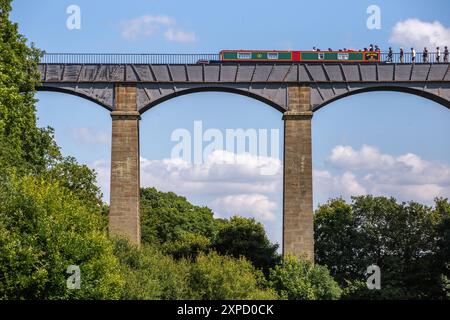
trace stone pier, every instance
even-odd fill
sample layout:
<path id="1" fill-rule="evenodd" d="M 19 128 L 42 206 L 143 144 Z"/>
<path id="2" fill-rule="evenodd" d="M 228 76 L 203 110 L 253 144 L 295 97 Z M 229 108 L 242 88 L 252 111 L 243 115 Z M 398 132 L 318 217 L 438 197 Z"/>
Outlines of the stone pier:
<path id="1" fill-rule="evenodd" d="M 112 122 L 111 177 L 110 200 L 109 227 L 109 233 L 113 235 L 118 235 L 126 237 L 133 243 L 140 245 L 140 220 L 139 209 L 140 187 L 139 136 L 139 127 L 140 115 L 137 109 L 137 94 L 135 85 L 116 84 L 114 91 L 115 110 L 111 112 Z"/>
<path id="2" fill-rule="evenodd" d="M 298 256 L 304 256 L 313 261 L 314 255 L 313 216 L 312 169 L 311 122 L 313 114 L 311 107 L 311 89 L 307 86 L 290 86 L 288 89 L 288 110 L 283 114 L 284 124 L 284 178 L 283 201 L 283 255 L 292 254 Z"/>

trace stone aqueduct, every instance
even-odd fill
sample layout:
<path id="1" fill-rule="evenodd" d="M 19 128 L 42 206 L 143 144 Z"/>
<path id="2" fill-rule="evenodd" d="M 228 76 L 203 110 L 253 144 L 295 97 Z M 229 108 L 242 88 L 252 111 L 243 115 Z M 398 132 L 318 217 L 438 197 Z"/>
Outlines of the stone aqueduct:
<path id="1" fill-rule="evenodd" d="M 220 91 L 239 94 L 255 98 L 272 106 L 283 113 L 284 125 L 283 245 L 283 252 L 297 255 L 304 254 L 313 259 L 314 246 L 313 229 L 312 157 L 311 144 L 311 121 L 314 112 L 329 103 L 346 96 L 362 92 L 386 90 L 405 92 L 425 97 L 450 108 L 450 69 L 448 63 L 434 64 L 242 64 L 236 63 L 214 64 L 93 64 L 41 63 L 39 67 L 42 82 L 38 90 L 54 91 L 72 94 L 94 101 L 110 111 L 112 119 L 111 186 L 109 232 L 123 235 L 139 245 L 140 239 L 139 194 L 139 122 L 141 114 L 155 105 L 174 97 L 195 92 Z"/>

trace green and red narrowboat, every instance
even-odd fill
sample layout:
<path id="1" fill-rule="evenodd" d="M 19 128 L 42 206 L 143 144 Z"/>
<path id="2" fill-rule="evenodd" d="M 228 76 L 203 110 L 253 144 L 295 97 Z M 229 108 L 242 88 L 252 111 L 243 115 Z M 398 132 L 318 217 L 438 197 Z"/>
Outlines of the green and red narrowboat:
<path id="1" fill-rule="evenodd" d="M 276 50 L 272 51 L 260 50 L 222 50 L 220 53 L 220 60 L 223 62 L 307 62 L 309 63 L 314 62 L 327 63 L 325 62 L 354 63 L 362 63 L 381 62 L 381 53 L 378 51 L 354 51 L 350 50 L 342 51 L 280 51 Z"/>

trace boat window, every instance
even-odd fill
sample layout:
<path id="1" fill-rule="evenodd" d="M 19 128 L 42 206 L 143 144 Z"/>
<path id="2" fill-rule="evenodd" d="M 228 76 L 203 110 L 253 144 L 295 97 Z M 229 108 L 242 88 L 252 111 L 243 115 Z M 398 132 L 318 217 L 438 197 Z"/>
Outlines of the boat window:
<path id="1" fill-rule="evenodd" d="M 251 59 L 251 53 L 249 52 L 238 52 L 237 56 L 239 60 L 240 59 Z"/>

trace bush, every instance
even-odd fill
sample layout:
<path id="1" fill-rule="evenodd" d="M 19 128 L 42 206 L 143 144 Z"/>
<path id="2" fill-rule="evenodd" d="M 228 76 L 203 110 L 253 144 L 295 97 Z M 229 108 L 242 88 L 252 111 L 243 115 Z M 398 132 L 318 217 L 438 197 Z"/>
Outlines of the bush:
<path id="1" fill-rule="evenodd" d="M 119 297 L 123 283 L 119 270 L 118 262 L 113 253 L 113 247 L 102 227 L 99 209 L 85 206 L 79 199 L 66 189 L 57 184 L 33 177 L 18 177 L 14 175 L 1 175 L 0 180 L 0 299 L 114 299 Z M 66 281 L 69 276 L 66 272 L 68 265 L 78 265 L 81 270 L 81 290 L 67 290 Z"/>
<path id="2" fill-rule="evenodd" d="M 232 300 L 255 299 L 277 299 L 277 295 L 273 290 L 265 288 L 266 283 L 262 273 L 254 268 L 251 263 L 242 258 L 236 259 L 226 256 L 221 256 L 214 252 L 207 254 L 200 254 L 191 266 L 189 280 L 192 299 L 211 300 Z"/>
<path id="3" fill-rule="evenodd" d="M 187 281 L 189 266 L 188 262 L 183 260 L 179 261 L 175 261 L 172 257 L 164 255 L 156 249 L 148 245 L 138 248 L 130 244 L 126 240 L 117 239 L 115 242 L 115 249 L 114 251 L 120 262 L 120 268 L 125 280 L 125 284 L 121 299 L 146 300 L 166 300 L 189 299 L 188 279 Z"/>
<path id="4" fill-rule="evenodd" d="M 269 278 L 271 285 L 278 293 L 282 297 L 291 300 L 308 300 L 325 299 L 330 300 L 335 299 L 339 299 L 341 294 L 341 289 L 331 276 L 327 268 L 322 266 L 315 266 L 307 260 L 301 259 L 291 256 L 287 256 L 280 265 L 271 270 Z"/>
<path id="5" fill-rule="evenodd" d="M 180 239 L 176 240 L 172 242 L 167 242 L 162 245 L 162 250 L 166 253 L 171 255 L 176 259 L 185 258 L 194 259 L 202 252 L 207 253 L 211 248 L 211 240 L 203 235 L 192 233 L 187 232 L 180 235 Z"/>

